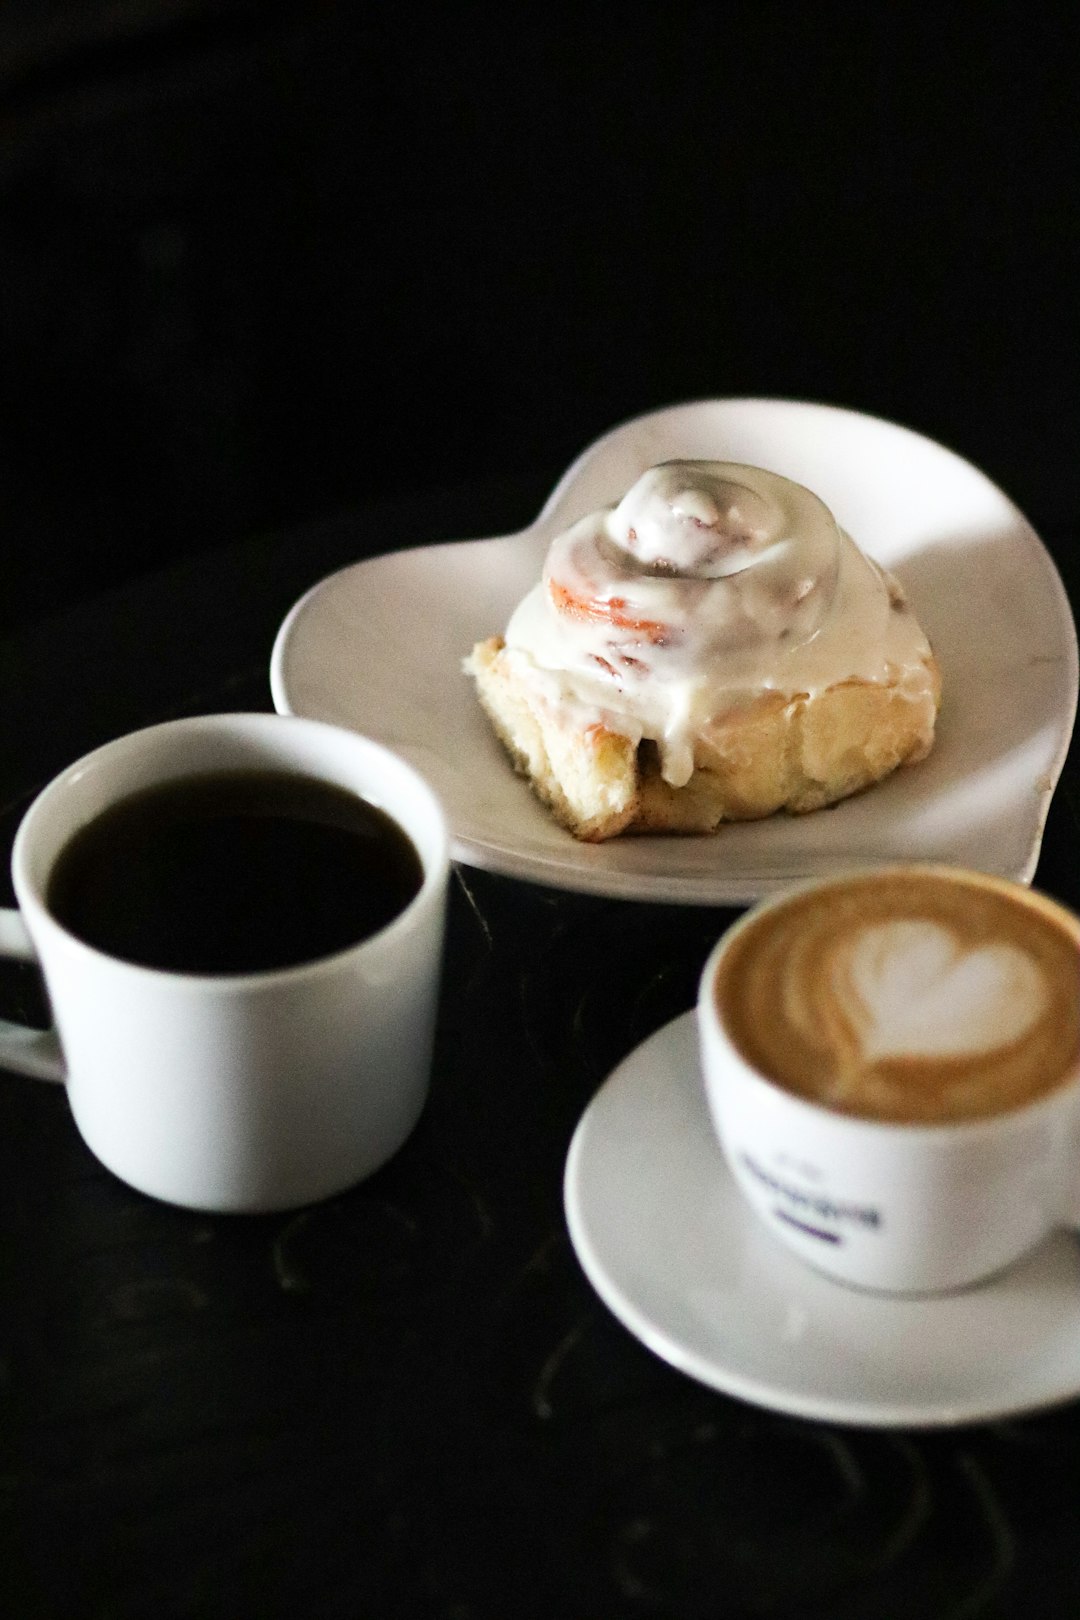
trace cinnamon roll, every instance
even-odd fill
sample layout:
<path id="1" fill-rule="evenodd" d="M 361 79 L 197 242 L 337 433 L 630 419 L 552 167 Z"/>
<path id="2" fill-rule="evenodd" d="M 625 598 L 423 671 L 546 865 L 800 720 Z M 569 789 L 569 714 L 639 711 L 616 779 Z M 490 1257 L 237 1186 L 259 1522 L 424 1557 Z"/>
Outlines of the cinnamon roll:
<path id="1" fill-rule="evenodd" d="M 932 746 L 941 685 L 934 655 L 897 582 L 861 552 L 816 494 L 764 469 L 719 462 L 673 460 L 647 470 L 617 505 L 583 518 L 552 541 L 540 582 L 515 610 L 505 634 L 477 644 L 466 661 L 482 704 L 514 762 L 561 822 L 580 838 L 597 841 L 625 832 L 705 832 L 728 820 L 813 810 L 867 787 L 898 767 L 924 758 Z"/>

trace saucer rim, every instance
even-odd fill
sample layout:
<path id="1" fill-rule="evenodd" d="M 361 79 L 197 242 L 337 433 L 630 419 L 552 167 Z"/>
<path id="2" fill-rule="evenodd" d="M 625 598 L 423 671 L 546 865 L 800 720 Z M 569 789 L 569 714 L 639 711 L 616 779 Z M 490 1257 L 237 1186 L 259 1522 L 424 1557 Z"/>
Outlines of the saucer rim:
<path id="1" fill-rule="evenodd" d="M 586 1278 L 606 1307 L 628 1332 L 668 1365 L 706 1387 L 785 1416 L 860 1428 L 926 1430 L 970 1426 L 1051 1411 L 1080 1397 L 1080 1344 L 1072 1381 L 1050 1393 L 1033 1394 L 1031 1399 L 1007 1393 L 1004 1383 L 997 1399 L 983 1395 L 967 1400 L 886 1401 L 818 1395 L 746 1374 L 685 1345 L 676 1330 L 653 1321 L 610 1273 L 580 1207 L 581 1190 L 588 1173 L 587 1155 L 596 1147 L 590 1139 L 606 1092 L 642 1083 L 659 1059 L 674 1084 L 691 1084 L 685 1063 L 670 1062 L 671 1048 L 688 1040 L 697 1016 L 692 1008 L 663 1025 L 643 1040 L 617 1064 L 591 1098 L 574 1130 L 566 1157 L 563 1181 L 564 1214 L 572 1246 Z M 892 1297 L 839 1282 L 788 1252 L 761 1226 L 739 1192 L 717 1142 L 716 1170 L 727 1190 L 723 1212 L 741 1228 L 770 1238 L 759 1250 L 797 1278 L 804 1273 L 807 1288 L 835 1290 L 839 1296 L 856 1294 L 882 1312 L 904 1313 L 906 1332 L 917 1331 L 920 1312 L 925 1322 L 949 1295 Z M 971 1287 L 993 1296 L 1014 1267 Z M 1027 1261 L 1051 1244 L 1075 1241 L 1074 1235 L 1058 1231 L 1033 1250 Z"/>

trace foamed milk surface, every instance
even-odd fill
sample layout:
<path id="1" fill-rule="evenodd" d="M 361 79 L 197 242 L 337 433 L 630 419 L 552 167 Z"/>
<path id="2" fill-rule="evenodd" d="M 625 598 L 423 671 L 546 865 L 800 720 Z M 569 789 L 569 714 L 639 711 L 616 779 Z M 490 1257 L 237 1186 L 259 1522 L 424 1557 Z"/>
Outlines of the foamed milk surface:
<path id="1" fill-rule="evenodd" d="M 1080 1064 L 1080 934 L 1034 897 L 1007 895 L 990 882 L 912 873 L 901 879 L 882 875 L 842 881 L 764 912 L 734 940 L 716 979 L 719 1009 L 736 1045 L 755 1066 L 786 1088 L 838 1110 L 874 1119 L 927 1123 L 977 1117 L 1007 1110 L 1051 1090 Z"/>
<path id="2" fill-rule="evenodd" d="M 759 468 L 720 462 L 667 462 L 646 472 L 616 506 L 583 518 L 552 543 L 541 582 L 516 609 L 504 637 L 517 674 L 546 702 L 571 707 L 581 727 L 598 722 L 639 741 L 645 736 L 658 742 L 663 774 L 674 786 L 686 782 L 693 771 L 693 740 L 710 721 L 766 692 L 813 695 L 841 680 L 887 682 L 924 703 L 931 696 L 930 647 L 896 584 L 840 530 L 828 508 L 803 486 Z"/>
<path id="3" fill-rule="evenodd" d="M 946 928 L 930 920 L 902 919 L 869 926 L 855 935 L 845 962 L 838 963 L 832 987 L 856 1033 L 863 1056 L 870 1061 L 886 1057 L 944 1057 L 987 1052 L 1019 1040 L 1035 1023 L 1046 1006 L 1047 994 L 1039 969 L 1025 950 L 1003 941 L 968 947 Z"/>

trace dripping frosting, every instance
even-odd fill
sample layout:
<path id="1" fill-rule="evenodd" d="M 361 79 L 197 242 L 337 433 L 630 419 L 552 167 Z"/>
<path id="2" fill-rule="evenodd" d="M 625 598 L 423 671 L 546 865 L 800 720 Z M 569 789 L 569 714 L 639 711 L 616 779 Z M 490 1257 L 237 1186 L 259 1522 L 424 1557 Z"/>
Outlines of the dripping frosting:
<path id="1" fill-rule="evenodd" d="M 505 634 L 508 658 L 539 700 L 571 714 L 578 725 L 596 725 L 657 744 L 663 777 L 675 787 L 684 784 L 693 772 L 695 737 L 765 693 L 812 696 L 839 681 L 888 682 L 918 701 L 931 695 L 930 648 L 895 581 L 861 552 L 816 494 L 777 474 L 738 463 L 670 460 L 646 471 L 616 505 L 584 517 L 553 540 L 540 582 L 517 607 Z"/>

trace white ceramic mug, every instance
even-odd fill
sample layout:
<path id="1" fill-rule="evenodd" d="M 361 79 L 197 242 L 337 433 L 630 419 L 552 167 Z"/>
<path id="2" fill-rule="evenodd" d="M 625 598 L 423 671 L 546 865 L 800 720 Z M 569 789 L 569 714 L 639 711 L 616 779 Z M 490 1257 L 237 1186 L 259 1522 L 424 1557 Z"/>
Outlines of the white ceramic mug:
<path id="1" fill-rule="evenodd" d="M 934 1293 L 959 1288 L 1004 1269 L 1057 1227 L 1080 1225 L 1080 1065 L 1074 1063 L 1055 1087 L 1021 1107 L 979 1118 L 929 1123 L 898 1123 L 845 1114 L 798 1095 L 761 1073 L 739 1050 L 724 1023 L 715 990 L 719 969 L 739 936 L 767 912 L 801 893 L 830 886 L 827 879 L 768 899 L 747 912 L 715 945 L 701 975 L 697 1014 L 702 1070 L 710 1113 L 729 1168 L 751 1207 L 775 1236 L 814 1267 L 846 1283 L 888 1293 Z M 1080 991 L 1080 921 L 1044 897 L 1034 900 L 1052 909 L 1078 944 L 1077 995 Z M 1010 885 L 978 876 L 980 883 Z"/>
<path id="2" fill-rule="evenodd" d="M 0 1067 L 65 1082 L 75 1123 L 89 1147 L 110 1170 L 143 1192 L 194 1209 L 255 1212 L 294 1207 L 338 1192 L 361 1180 L 392 1155 L 413 1129 L 427 1096 L 443 937 L 449 858 L 445 818 L 431 789 L 411 767 L 380 745 L 329 724 L 268 714 L 233 714 L 177 720 L 121 737 L 67 768 L 34 800 L 16 835 L 11 868 L 19 911 L 0 911 L 0 954 L 40 963 L 55 1024 L 47 1033 L 0 1022 Z M 118 801 L 153 784 L 238 768 L 296 771 L 343 787 L 381 808 L 409 835 L 420 857 L 424 876 L 418 893 L 385 928 L 343 951 L 292 967 L 236 976 L 199 976 L 147 968 L 107 955 L 64 930 L 45 904 L 50 874 L 62 850 L 80 827 Z M 212 896 L 207 900 L 207 929 L 214 928 Z"/>

